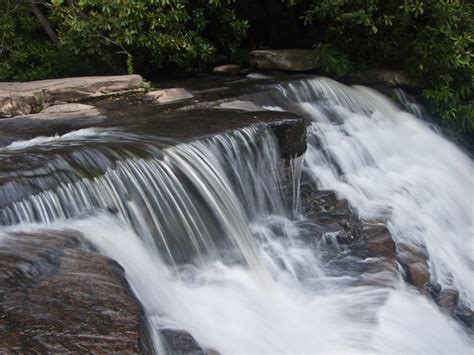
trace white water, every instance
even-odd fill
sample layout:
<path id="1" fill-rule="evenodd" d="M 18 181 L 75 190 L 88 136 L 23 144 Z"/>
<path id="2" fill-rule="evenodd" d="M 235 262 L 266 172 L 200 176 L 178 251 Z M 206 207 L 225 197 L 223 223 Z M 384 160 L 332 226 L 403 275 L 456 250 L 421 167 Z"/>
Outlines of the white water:
<path id="1" fill-rule="evenodd" d="M 247 130 L 237 136 L 220 136 L 205 144 L 184 145 L 165 153 L 166 160 L 128 160 L 101 177 L 34 196 L 3 211 L 4 219 L 22 221 L 23 225 L 6 228 L 40 230 L 47 222 L 49 228 L 80 230 L 99 250 L 122 264 L 134 292 L 144 306 L 158 352 L 160 348 L 159 328 L 172 327 L 189 331 L 203 347 L 215 349 L 223 354 L 340 353 L 472 353 L 473 340 L 453 319 L 442 314 L 434 303 L 407 286 L 402 280 L 392 282 L 389 287 L 369 286 L 350 272 L 335 276 L 330 266 L 323 261 L 321 248 L 305 242 L 305 225 L 291 219 L 275 190 L 278 184 L 275 149 L 270 138 L 265 138 L 263 147 L 255 143 L 255 135 Z M 294 102 L 312 118 L 309 149 L 306 155 L 305 170 L 310 173 L 318 187 L 332 189 L 350 200 L 364 218 L 385 218 L 396 240 L 426 245 L 432 270 L 439 283 L 456 287 L 465 301 L 473 302 L 472 207 L 472 161 L 457 148 L 412 116 L 402 112 L 380 95 L 365 89 L 349 89 L 331 81 L 318 79 L 278 88 L 286 100 Z M 169 228 L 171 224 L 184 231 L 190 245 L 193 239 L 206 247 L 200 249 L 201 261 L 174 266 L 164 261 L 160 248 L 150 247 L 160 228 Z M 215 253 L 210 246 L 219 234 L 233 241 Z M 205 203 L 195 197 L 190 186 L 197 187 L 205 196 Z M 106 204 L 97 203 L 91 196 L 110 194 Z M 113 216 L 104 212 L 105 207 L 118 208 L 119 214 Z M 295 160 L 294 181 L 299 181 L 299 161 Z M 172 209 L 174 214 L 160 213 L 159 205 Z M 157 163 L 167 172 L 157 174 Z M 162 196 L 154 205 L 152 196 Z M 167 219 L 179 215 L 179 221 Z M 213 212 L 211 218 L 203 210 Z M 294 200 L 299 198 L 295 189 Z M 36 221 L 43 224 L 27 224 Z"/>
<path id="2" fill-rule="evenodd" d="M 425 246 L 428 250 L 431 272 L 435 280 L 444 286 L 452 286 L 461 291 L 461 297 L 473 307 L 474 303 L 474 167 L 472 160 L 453 144 L 435 132 L 427 125 L 410 114 L 403 112 L 381 95 L 366 88 L 348 88 L 330 80 L 314 80 L 309 83 L 322 100 L 315 103 L 302 101 L 298 104 L 314 118 L 309 132 L 320 142 L 320 148 L 310 145 L 306 158 L 306 167 L 320 188 L 335 190 L 352 203 L 363 217 L 387 219 L 389 228 L 396 241 Z M 341 124 L 334 124 L 334 115 L 341 120 Z"/>

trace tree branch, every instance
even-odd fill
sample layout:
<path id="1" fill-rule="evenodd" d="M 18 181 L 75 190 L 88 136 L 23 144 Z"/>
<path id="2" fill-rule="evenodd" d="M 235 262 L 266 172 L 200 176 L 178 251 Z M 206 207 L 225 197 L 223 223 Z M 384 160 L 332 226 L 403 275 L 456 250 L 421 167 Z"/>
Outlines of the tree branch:
<path id="1" fill-rule="evenodd" d="M 38 20 L 41 25 L 53 43 L 58 47 L 60 46 L 59 40 L 56 33 L 51 26 L 46 18 L 37 5 L 33 0 L 28 1 L 30 9 Z"/>

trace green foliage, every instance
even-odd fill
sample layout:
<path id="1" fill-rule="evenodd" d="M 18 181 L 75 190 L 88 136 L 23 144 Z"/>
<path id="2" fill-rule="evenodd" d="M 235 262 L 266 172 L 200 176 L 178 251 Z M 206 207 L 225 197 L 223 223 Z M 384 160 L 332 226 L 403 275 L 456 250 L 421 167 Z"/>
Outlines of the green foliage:
<path id="1" fill-rule="evenodd" d="M 301 19 L 305 25 L 313 30 L 316 46 L 321 52 L 322 69 L 331 74 L 342 75 L 351 70 L 349 63 L 358 71 L 378 67 L 396 68 L 405 70 L 415 79 L 425 84 L 423 95 L 442 119 L 450 125 L 463 131 L 474 131 L 473 98 L 473 79 L 474 75 L 473 58 L 474 8 L 471 2 L 458 0 L 310 0 L 286 0 L 288 5 L 303 8 Z"/>
<path id="2" fill-rule="evenodd" d="M 0 2 L 0 80 L 11 80 L 24 81 L 33 79 L 43 79 L 57 76 L 78 74 L 84 67 L 84 62 L 77 61 L 71 52 L 65 48 L 57 48 L 47 37 L 42 31 L 41 26 L 31 14 L 29 9 L 22 0 L 5 0 Z M 68 63 L 74 63 L 75 65 L 69 67 Z"/>
<path id="3" fill-rule="evenodd" d="M 318 60 L 322 70 L 326 73 L 340 77 L 347 75 L 352 71 L 352 64 L 348 56 L 336 49 L 330 44 L 319 44 L 314 47 L 318 53 Z"/>
<path id="4" fill-rule="evenodd" d="M 243 4 L 240 8 L 234 0 L 33 0 L 59 39 L 59 45 L 49 38 L 43 24 L 33 14 L 30 0 L 0 0 L 0 80 L 28 80 L 78 75 L 139 73 L 149 78 L 172 69 L 192 71 L 210 62 L 216 53 L 226 53 L 234 62 L 245 63 L 248 52 L 240 47 L 250 26 L 246 18 L 252 18 Z M 406 70 L 416 81 L 424 83 L 422 95 L 444 121 L 461 131 L 474 131 L 473 98 L 473 80 L 474 4 L 465 0 L 272 0 L 286 2 L 292 12 L 299 13 L 305 35 L 312 37 L 323 71 L 329 74 L 341 77 L 351 72 L 381 67 Z M 262 7 L 272 5 L 267 1 L 261 0 Z"/>
<path id="5" fill-rule="evenodd" d="M 148 75 L 162 68 L 177 68 L 191 70 L 210 61 L 218 50 L 232 55 L 236 53 L 241 41 L 245 37 L 248 24 L 237 17 L 232 7 L 232 1 L 203 0 L 48 0 L 37 2 L 49 23 L 59 37 L 60 43 L 58 47 L 48 39 L 38 20 L 32 14 L 26 0 L 5 0 L 0 25 L 0 33 L 3 37 L 0 49 L 2 56 L 0 60 L 0 80 L 28 80 L 67 75 L 74 72 L 78 74 L 113 73 L 128 73 L 137 72 Z M 210 21 L 213 25 L 213 32 L 209 31 Z"/>

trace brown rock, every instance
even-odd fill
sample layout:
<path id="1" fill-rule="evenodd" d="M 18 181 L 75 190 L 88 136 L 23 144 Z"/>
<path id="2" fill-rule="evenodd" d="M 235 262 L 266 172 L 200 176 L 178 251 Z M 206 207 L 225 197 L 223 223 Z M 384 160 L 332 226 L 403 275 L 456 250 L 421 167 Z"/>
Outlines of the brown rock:
<path id="1" fill-rule="evenodd" d="M 440 292 L 440 294 L 436 300 L 436 304 L 437 303 L 439 307 L 444 313 L 453 315 L 457 306 L 459 298 L 459 292 L 453 289 L 445 289 Z"/>
<path id="2" fill-rule="evenodd" d="M 430 273 L 427 264 L 424 262 L 415 262 L 408 264 L 402 264 L 405 271 L 408 282 L 417 288 L 421 292 L 425 292 L 428 284 L 430 280 Z"/>
<path id="3" fill-rule="evenodd" d="M 407 281 L 421 292 L 424 293 L 428 292 L 428 288 L 430 280 L 430 273 L 427 259 L 428 257 L 426 249 L 422 246 L 410 245 L 401 242 L 397 247 L 397 258 L 405 272 Z"/>
<path id="4" fill-rule="evenodd" d="M 395 258 L 395 243 L 392 238 L 390 233 L 386 226 L 382 225 L 366 225 L 363 230 L 363 232 L 367 240 L 367 244 L 368 254 L 369 257 L 374 257 Z"/>
<path id="5" fill-rule="evenodd" d="M 124 276 L 124 270 L 115 262 L 108 258 L 81 248 L 80 236 L 65 232 L 60 234 L 51 232 L 39 234 L 20 234 L 9 236 L 0 245 L 0 337 L 0 353 L 13 352 L 101 352 L 138 352 L 150 349 L 140 305 L 133 295 Z"/>

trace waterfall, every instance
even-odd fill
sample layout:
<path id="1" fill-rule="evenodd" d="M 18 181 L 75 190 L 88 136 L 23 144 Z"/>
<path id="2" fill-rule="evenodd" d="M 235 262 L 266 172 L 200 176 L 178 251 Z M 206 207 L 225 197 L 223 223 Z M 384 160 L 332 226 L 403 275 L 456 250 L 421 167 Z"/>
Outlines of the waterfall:
<path id="1" fill-rule="evenodd" d="M 378 275 L 362 275 L 354 270 L 373 261 L 352 256 L 341 245 L 337 256 L 345 267 L 337 267 L 325 260 L 326 248 L 314 234 L 318 224 L 306 219 L 301 209 L 299 185 L 303 173 L 317 189 L 335 190 L 339 197 L 347 199 L 364 221 L 375 220 L 386 224 L 396 242 L 423 246 L 428 252 L 430 270 L 436 282 L 458 289 L 462 299 L 472 307 L 474 303 L 473 268 L 473 162 L 467 155 L 421 120 L 403 111 L 379 93 L 362 87 L 348 87 L 328 79 L 316 78 L 277 85 L 268 93 L 252 95 L 251 100 L 262 106 L 297 112 L 309 120 L 307 153 L 288 162 L 292 202 L 288 203 L 282 195 L 282 164 L 276 140 L 270 130 L 258 125 L 191 142 L 173 145 L 159 137 L 134 135 L 108 128 L 77 131 L 67 136 L 47 137 L 14 143 L 0 151 L 0 159 L 6 162 L 18 160 L 34 151 L 55 158 L 53 166 L 40 166 L 34 177 L 23 174 L 20 182 L 2 188 L 9 200 L 0 202 L 0 232 L 77 229 L 102 253 L 117 261 L 123 268 L 133 291 L 143 306 L 157 352 L 162 352 L 160 329 L 167 327 L 188 330 L 203 348 L 213 349 L 223 354 L 256 353 L 470 353 L 474 341 L 458 322 L 446 315 L 427 297 L 407 286 L 401 276 L 387 287 L 365 281 Z M 109 144 L 122 139 L 123 145 Z M 17 189 L 30 191 L 26 196 Z"/>
<path id="2" fill-rule="evenodd" d="M 335 190 L 357 208 L 360 215 L 367 219 L 384 219 L 396 241 L 421 245 L 427 249 L 431 272 L 435 280 L 444 286 L 453 286 L 461 292 L 461 297 L 474 306 L 474 255 L 472 247 L 474 243 L 473 211 L 474 191 L 474 166 L 472 160 L 458 148 L 436 132 L 430 125 L 401 110 L 376 91 L 361 87 L 350 88 L 329 79 L 314 79 L 282 88 L 288 97 L 293 97 L 301 109 L 306 111 L 312 122 L 309 130 L 310 141 L 305 168 L 319 188 Z"/>

